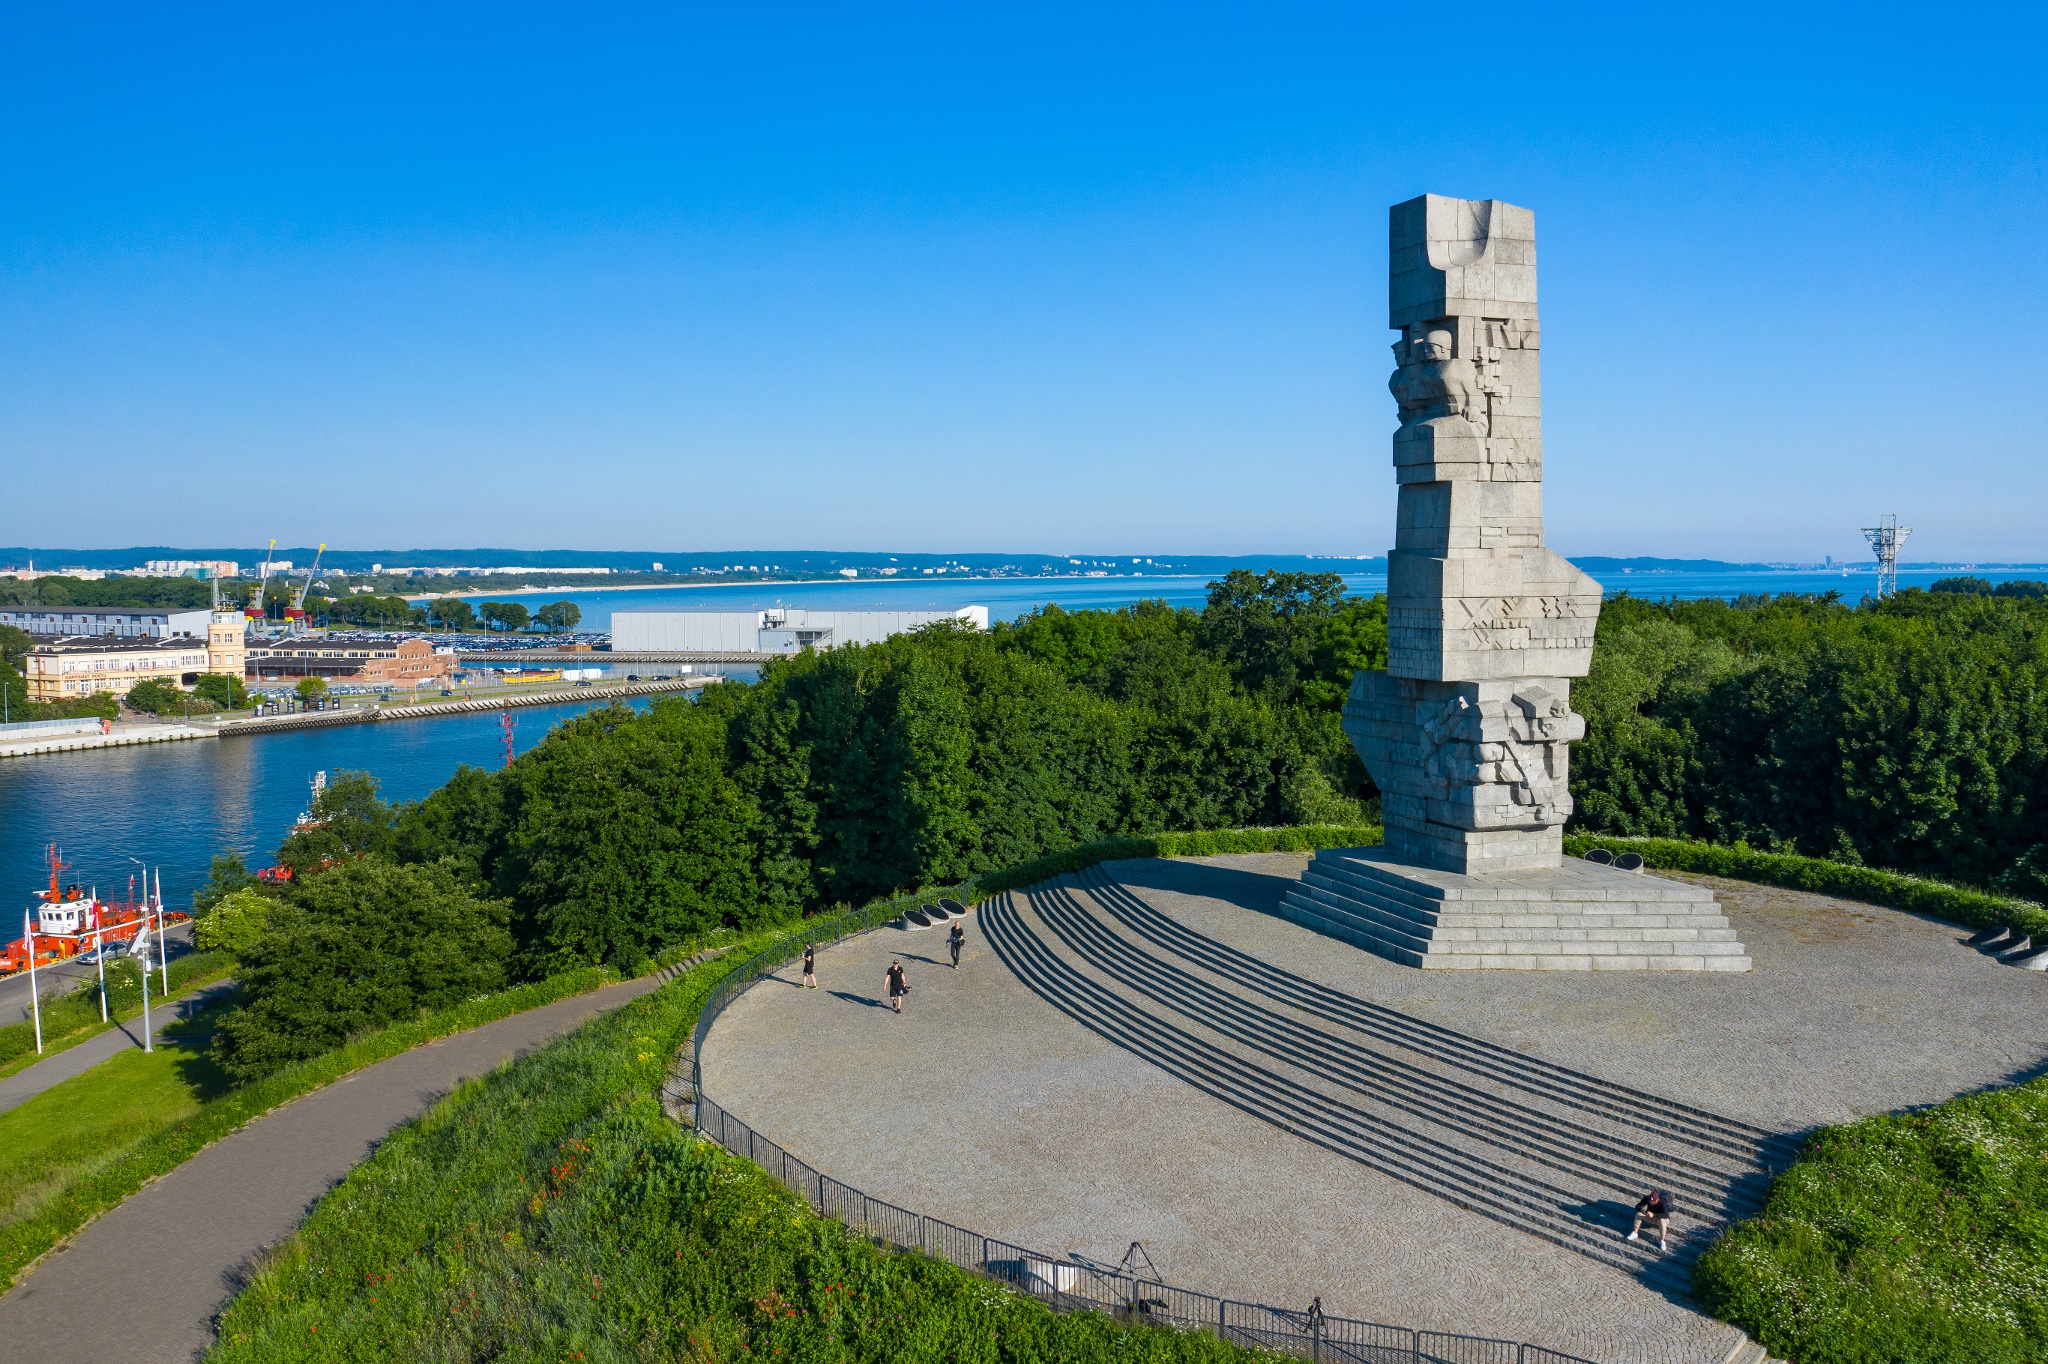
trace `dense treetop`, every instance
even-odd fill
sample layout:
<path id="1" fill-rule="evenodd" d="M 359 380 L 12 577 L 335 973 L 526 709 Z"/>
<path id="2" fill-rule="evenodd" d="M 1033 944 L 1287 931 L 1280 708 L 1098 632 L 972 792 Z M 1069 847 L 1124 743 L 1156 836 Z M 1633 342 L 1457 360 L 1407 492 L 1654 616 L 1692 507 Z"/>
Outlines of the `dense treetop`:
<path id="1" fill-rule="evenodd" d="M 440 991 L 397 906 L 419 896 L 419 932 L 480 933 L 493 945 L 477 968 L 523 978 L 591 962 L 627 967 L 717 929 L 750 927 L 911 887 L 939 885 L 1095 839 L 1173 829 L 1370 822 L 1378 796 L 1339 727 L 1354 670 L 1385 665 L 1386 600 L 1350 600 L 1335 576 L 1236 573 L 1218 581 L 1200 612 L 1149 601 L 1115 611 L 1040 610 L 987 632 L 947 621 L 873 645 L 805 653 L 769 664 L 758 684 L 585 712 L 500 771 L 466 768 L 425 800 L 391 809 L 366 774 L 340 774 L 278 854 L 297 874 L 271 893 L 295 909 L 263 918 L 246 981 L 260 1001 L 226 1059 L 246 1074 L 294 1055 L 295 1042 L 261 1036 L 264 1017 L 284 1027 L 304 1000 L 329 999 L 294 953 L 326 949 L 318 924 L 345 911 L 387 945 L 377 999 Z M 2048 776 L 2048 602 L 2014 595 L 1912 592 L 1853 608 L 1831 597 L 1651 603 L 1622 595 L 1604 607 L 1591 674 L 1572 689 L 1590 733 L 1571 753 L 1577 827 L 1600 832 L 1700 837 L 1908 870 L 2033 896 L 2048 888 L 2048 826 L 2037 794 Z"/>

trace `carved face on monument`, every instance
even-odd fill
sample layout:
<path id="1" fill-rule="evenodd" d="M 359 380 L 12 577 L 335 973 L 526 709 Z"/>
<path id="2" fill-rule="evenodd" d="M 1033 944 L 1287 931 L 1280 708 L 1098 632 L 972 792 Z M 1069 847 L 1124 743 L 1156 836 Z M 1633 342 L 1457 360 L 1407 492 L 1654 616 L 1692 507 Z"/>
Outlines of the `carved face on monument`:
<path id="1" fill-rule="evenodd" d="M 1453 356 L 1453 334 L 1447 329 L 1433 328 L 1411 341 L 1395 345 L 1399 365 L 1388 385 L 1396 400 L 1403 425 L 1446 417 L 1465 417 L 1471 412 L 1473 395 L 1477 390 L 1475 370 L 1469 361 Z"/>

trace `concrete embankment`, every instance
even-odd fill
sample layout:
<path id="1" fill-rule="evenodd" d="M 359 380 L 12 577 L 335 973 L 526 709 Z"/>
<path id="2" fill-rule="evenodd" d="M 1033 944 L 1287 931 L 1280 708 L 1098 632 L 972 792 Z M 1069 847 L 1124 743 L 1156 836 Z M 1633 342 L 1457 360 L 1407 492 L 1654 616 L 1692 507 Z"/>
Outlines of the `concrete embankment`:
<path id="1" fill-rule="evenodd" d="M 216 731 L 222 738 L 323 726 L 431 717 L 686 691 L 712 684 L 713 678 L 691 677 L 665 681 L 554 689 L 495 697 L 474 697 L 399 705 L 373 705 L 342 710 L 256 718 L 222 723 Z"/>
<path id="2" fill-rule="evenodd" d="M 214 737 L 214 729 L 198 725 L 117 725 L 108 733 L 94 733 L 15 741 L 0 741 L 0 758 L 18 757 Z"/>
<path id="3" fill-rule="evenodd" d="M 0 758 L 47 754 L 180 740 L 257 735 L 319 727 L 475 713 L 694 690 L 718 681 L 712 677 L 689 677 L 664 681 L 562 688 L 491 697 L 469 697 L 409 704 L 360 706 L 336 710 L 234 720 L 216 723 L 160 724 L 116 724 L 110 733 L 68 734 L 0 742 Z"/>

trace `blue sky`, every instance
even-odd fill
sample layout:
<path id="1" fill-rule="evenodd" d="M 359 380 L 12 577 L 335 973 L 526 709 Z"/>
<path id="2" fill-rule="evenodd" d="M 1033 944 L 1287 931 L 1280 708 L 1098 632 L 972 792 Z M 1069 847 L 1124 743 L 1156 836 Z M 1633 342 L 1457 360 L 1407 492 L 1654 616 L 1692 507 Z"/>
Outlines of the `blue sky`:
<path id="1" fill-rule="evenodd" d="M 2048 559 L 2044 48 L 2041 11 L 1675 7 L 946 7 L 100 6 L 10 6 L 0 24 L 0 543 L 460 545 L 1380 554 L 1392 540 L 1384 210 L 1421 191 L 1508 199 L 1536 210 L 1544 323 L 1549 540 L 1568 553 L 1770 558 L 1860 555 L 1856 528 L 1891 510 L 1918 529 L 1906 558 Z"/>

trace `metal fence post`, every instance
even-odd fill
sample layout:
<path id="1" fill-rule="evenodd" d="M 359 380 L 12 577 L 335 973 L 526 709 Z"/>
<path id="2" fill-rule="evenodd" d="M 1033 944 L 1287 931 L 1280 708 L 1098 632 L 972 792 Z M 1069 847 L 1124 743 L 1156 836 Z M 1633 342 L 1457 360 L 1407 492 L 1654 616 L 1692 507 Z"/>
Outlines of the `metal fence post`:
<path id="1" fill-rule="evenodd" d="M 1411 1347 L 1411 1356 L 1412 1364 L 1421 1364 L 1423 1359 L 1420 1342 L 1422 1332 L 1414 1329 L 1411 1333 L 1412 1342 Z"/>

